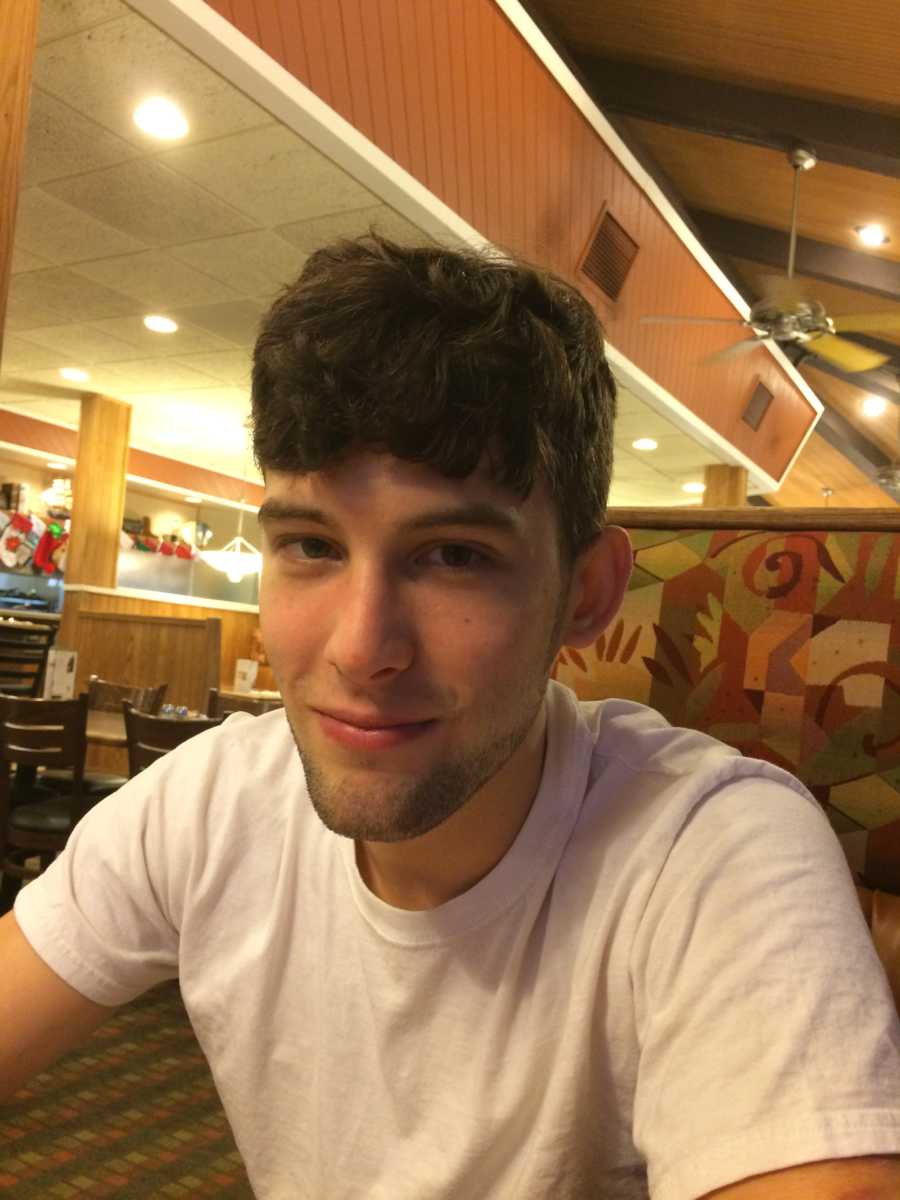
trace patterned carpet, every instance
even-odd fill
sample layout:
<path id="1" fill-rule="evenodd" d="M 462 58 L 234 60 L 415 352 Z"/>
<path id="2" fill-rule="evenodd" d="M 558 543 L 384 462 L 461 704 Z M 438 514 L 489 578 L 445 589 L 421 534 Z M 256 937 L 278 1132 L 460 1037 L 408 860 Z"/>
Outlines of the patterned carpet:
<path id="1" fill-rule="evenodd" d="M 32 1080 L 9 1104 L 0 1108 L 0 1195 L 22 1200 L 64 1200 L 69 1197 L 177 1198 L 210 1196 L 251 1200 L 253 1195 L 206 1063 L 184 1011 L 176 982 L 161 985 L 118 1012 L 81 1047 Z"/>

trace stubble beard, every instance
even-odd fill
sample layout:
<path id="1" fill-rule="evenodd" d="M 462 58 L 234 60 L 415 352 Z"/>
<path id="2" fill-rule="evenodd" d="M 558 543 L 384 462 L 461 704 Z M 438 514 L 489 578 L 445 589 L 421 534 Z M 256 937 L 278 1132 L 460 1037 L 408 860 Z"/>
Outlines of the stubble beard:
<path id="1" fill-rule="evenodd" d="M 355 840 L 374 842 L 397 842 L 421 836 L 446 821 L 499 772 L 526 739 L 545 699 L 550 672 L 557 655 L 565 610 L 565 589 L 563 589 L 547 642 L 541 667 L 523 687 L 505 689 L 504 696 L 483 705 L 486 714 L 508 710 L 512 696 L 521 715 L 512 728 L 494 733 L 464 757 L 437 764 L 420 777 L 397 781 L 391 786 L 385 777 L 380 795 L 373 795 L 374 789 L 354 782 L 351 774 L 341 778 L 320 766 L 301 740 L 292 720 L 288 720 L 303 767 L 310 800 L 320 820 L 332 832 Z"/>

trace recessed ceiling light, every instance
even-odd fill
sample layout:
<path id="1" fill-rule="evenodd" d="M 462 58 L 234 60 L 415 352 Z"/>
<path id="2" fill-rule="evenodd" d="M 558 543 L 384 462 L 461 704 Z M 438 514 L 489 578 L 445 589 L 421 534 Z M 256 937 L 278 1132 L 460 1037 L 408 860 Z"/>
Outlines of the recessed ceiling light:
<path id="1" fill-rule="evenodd" d="M 859 238 L 865 245 L 872 246 L 879 246 L 887 244 L 890 240 L 881 224 L 875 223 L 871 223 L 866 225 L 854 227 L 856 233 Z"/>
<path id="2" fill-rule="evenodd" d="M 657 441 L 651 438 L 640 438 L 632 442 L 632 448 L 642 451 L 651 451 L 657 449 L 658 445 Z"/>
<path id="3" fill-rule="evenodd" d="M 177 323 L 171 319 L 161 315 L 149 315 L 144 317 L 143 322 L 146 328 L 152 331 L 165 334 L 173 333 L 177 331 L 178 327 Z"/>
<path id="4" fill-rule="evenodd" d="M 67 367 L 59 369 L 59 374 L 65 379 L 74 382 L 85 382 L 91 378 L 88 372 L 78 368 Z"/>
<path id="5" fill-rule="evenodd" d="M 691 481 L 682 485 L 682 490 L 686 493 L 699 495 L 705 492 L 707 486 L 703 483 L 698 481 Z"/>
<path id="6" fill-rule="evenodd" d="M 61 470 L 68 470 L 69 468 L 68 464 L 58 461 L 49 461 L 45 463 L 48 469 Z"/>
<path id="7" fill-rule="evenodd" d="M 162 97 L 153 97 L 141 103 L 133 114 L 134 121 L 143 131 L 155 137 L 166 140 L 173 140 L 185 136 L 190 127 L 180 110 L 170 101 Z"/>
<path id="8" fill-rule="evenodd" d="M 883 414 L 887 407 L 887 402 L 883 397 L 875 395 L 867 395 L 863 401 L 862 406 L 863 414 L 868 417 L 877 417 Z"/>
<path id="9" fill-rule="evenodd" d="M 184 501 L 190 503 L 200 503 L 202 499 L 200 495 L 192 493 L 190 494 L 186 494 L 182 497 Z"/>

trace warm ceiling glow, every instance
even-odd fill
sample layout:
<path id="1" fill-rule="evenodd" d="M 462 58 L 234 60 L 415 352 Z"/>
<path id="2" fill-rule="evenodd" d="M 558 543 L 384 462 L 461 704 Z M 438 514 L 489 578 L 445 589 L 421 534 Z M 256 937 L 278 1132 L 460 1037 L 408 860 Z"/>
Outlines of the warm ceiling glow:
<path id="1" fill-rule="evenodd" d="M 875 395 L 867 395 L 863 401 L 862 406 L 863 414 L 868 417 L 877 417 L 883 414 L 887 407 L 887 402 L 883 397 Z"/>
<path id="2" fill-rule="evenodd" d="M 59 470 L 69 470 L 68 464 L 55 460 L 46 462 L 46 466 L 48 469 Z"/>
<path id="3" fill-rule="evenodd" d="M 183 496 L 183 500 L 188 503 L 198 504 L 201 503 L 201 496 L 197 494 L 192 493 L 190 494 L 186 494 Z"/>
<path id="4" fill-rule="evenodd" d="M 658 445 L 657 441 L 651 438 L 640 438 L 632 442 L 632 448 L 641 451 L 651 451 L 657 449 Z"/>
<path id="5" fill-rule="evenodd" d="M 78 368 L 68 367 L 60 369 L 59 374 L 65 379 L 72 382 L 86 382 L 90 377 L 88 372 Z"/>
<path id="6" fill-rule="evenodd" d="M 146 328 L 152 331 L 165 334 L 173 333 L 177 331 L 178 327 L 177 323 L 173 320 L 164 316 L 158 315 L 149 315 L 144 317 L 143 322 Z"/>
<path id="7" fill-rule="evenodd" d="M 873 223 L 862 226 L 856 226 L 855 231 L 862 242 L 868 246 L 880 246 L 888 243 L 890 240 L 882 226 L 876 223 Z"/>
<path id="8" fill-rule="evenodd" d="M 170 101 L 162 97 L 153 97 L 141 103 L 133 114 L 135 123 L 145 132 L 155 137 L 166 140 L 174 140 L 185 136 L 189 129 L 189 125 L 180 110 Z"/>
<path id="9" fill-rule="evenodd" d="M 682 490 L 687 493 L 700 495 L 705 492 L 707 486 L 703 483 L 698 481 L 691 481 L 682 485 Z"/>

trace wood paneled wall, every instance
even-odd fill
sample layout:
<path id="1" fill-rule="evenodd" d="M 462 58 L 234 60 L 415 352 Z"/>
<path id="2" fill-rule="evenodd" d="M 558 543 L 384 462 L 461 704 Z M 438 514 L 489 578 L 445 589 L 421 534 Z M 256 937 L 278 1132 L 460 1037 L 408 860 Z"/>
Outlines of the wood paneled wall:
<path id="1" fill-rule="evenodd" d="M 255 613 L 203 607 L 84 591 L 67 591 L 57 646 L 79 651 L 76 686 L 85 687 L 89 674 L 96 673 L 119 682 L 153 685 L 164 681 L 169 683 L 169 701 L 205 709 L 207 678 L 213 676 L 211 685 L 229 687 L 234 679 L 235 659 L 250 657 L 258 617 Z M 198 660 L 191 656 L 178 663 L 173 656 L 181 653 L 180 642 L 166 643 L 165 659 L 154 658 L 145 618 L 167 618 L 176 622 L 190 622 L 183 628 L 190 630 L 210 619 L 219 620 L 216 670 L 207 667 L 205 655 Z M 92 620 L 93 614 L 118 616 L 120 623 L 107 626 Z M 98 639 L 105 629 L 107 642 Z M 267 676 L 258 686 L 265 687 L 269 681 Z M 192 699 L 182 699 L 179 688 Z M 128 669 L 127 679 L 120 671 Z"/>
<path id="2" fill-rule="evenodd" d="M 39 0 L 0 0 L 0 353 L 2 349 L 8 290 L 11 270 L 15 222 L 29 106 L 32 68 L 37 31 Z"/>
<path id="3" fill-rule="evenodd" d="M 572 278 L 604 205 L 639 245 L 637 259 L 618 302 L 613 305 L 580 276 L 576 281 L 595 303 L 613 345 L 768 473 L 780 477 L 815 415 L 808 401 L 764 348 L 726 363 L 704 365 L 704 359 L 742 336 L 739 326 L 641 326 L 639 319 L 644 314 L 688 314 L 734 318 L 734 309 L 492 0 L 206 0 L 220 13 L 491 241 Z M 758 432 L 743 423 L 740 416 L 759 380 L 775 395 Z"/>

